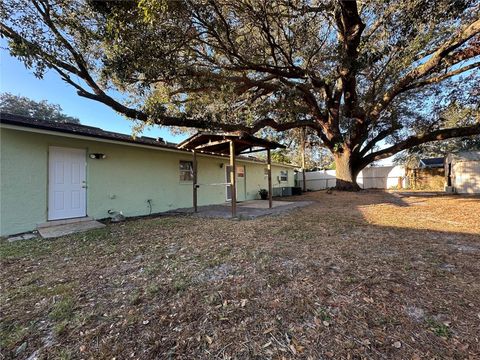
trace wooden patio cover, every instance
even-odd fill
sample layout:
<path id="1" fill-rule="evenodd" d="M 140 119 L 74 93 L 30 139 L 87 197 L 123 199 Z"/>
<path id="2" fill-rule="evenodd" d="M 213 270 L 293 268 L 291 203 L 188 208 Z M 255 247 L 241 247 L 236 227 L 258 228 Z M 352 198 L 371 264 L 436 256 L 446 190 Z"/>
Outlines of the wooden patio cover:
<path id="1" fill-rule="evenodd" d="M 230 172 L 231 199 L 232 217 L 236 217 L 236 156 L 261 151 L 267 151 L 268 186 L 269 202 L 269 207 L 272 208 L 272 189 L 271 166 L 271 149 L 284 148 L 286 147 L 276 142 L 270 141 L 256 137 L 246 132 L 240 131 L 235 132 L 221 133 L 200 132 L 178 144 L 178 148 L 193 151 L 193 206 L 196 213 L 198 211 L 197 202 L 198 183 L 197 170 L 197 160 L 196 155 L 198 152 L 224 156 L 229 154 L 230 160 Z"/>

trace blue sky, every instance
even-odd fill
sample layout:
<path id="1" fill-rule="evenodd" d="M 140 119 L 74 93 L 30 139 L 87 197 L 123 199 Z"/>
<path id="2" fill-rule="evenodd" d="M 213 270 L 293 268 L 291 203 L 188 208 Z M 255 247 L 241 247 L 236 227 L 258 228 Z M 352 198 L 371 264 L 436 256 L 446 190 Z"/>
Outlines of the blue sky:
<path id="1" fill-rule="evenodd" d="M 52 71 L 48 71 L 43 79 L 36 78 L 31 70 L 25 68 L 22 62 L 10 56 L 7 50 L 1 48 L 0 53 L 0 91 L 25 96 L 37 101 L 46 100 L 51 103 L 58 104 L 63 108 L 64 113 L 79 118 L 82 124 L 99 127 L 103 129 L 128 134 L 132 133 L 131 129 L 133 122 L 123 117 L 105 105 L 88 99 L 83 98 L 77 95 L 73 87 L 63 82 L 57 74 Z M 160 137 L 172 142 L 179 142 L 186 138 L 186 136 L 178 135 L 172 135 L 168 129 L 155 127 L 151 127 L 144 130 L 142 135 L 154 137 Z"/>

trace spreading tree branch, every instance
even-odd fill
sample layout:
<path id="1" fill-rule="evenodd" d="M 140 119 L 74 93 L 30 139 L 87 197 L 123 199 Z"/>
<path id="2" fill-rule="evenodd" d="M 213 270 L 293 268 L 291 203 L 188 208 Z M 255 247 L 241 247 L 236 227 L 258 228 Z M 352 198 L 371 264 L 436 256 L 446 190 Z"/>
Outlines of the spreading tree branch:
<path id="1" fill-rule="evenodd" d="M 438 141 L 444 140 L 457 137 L 463 137 L 476 135 L 480 135 L 480 122 L 474 125 L 465 127 L 451 128 L 437 130 L 424 134 L 411 136 L 391 146 L 367 155 L 363 157 L 362 162 L 365 166 L 374 161 L 380 160 L 391 156 L 399 152 L 427 142 Z"/>
<path id="2" fill-rule="evenodd" d="M 405 87 L 403 91 L 411 90 L 411 89 L 442 82 L 444 80 L 452 77 L 480 67 L 480 62 L 474 62 L 474 63 L 464 66 L 446 73 L 441 75 L 431 77 L 425 80 L 415 82 Z"/>
<path id="3" fill-rule="evenodd" d="M 394 85 L 384 93 L 380 100 L 373 108 L 369 115 L 372 118 L 376 119 L 380 114 L 393 100 L 397 95 L 405 91 L 405 89 L 413 82 L 420 79 L 424 76 L 429 74 L 433 70 L 450 54 L 480 32 L 480 20 L 477 20 L 472 23 L 464 27 L 454 36 L 448 41 L 441 46 L 432 54 L 430 58 L 416 67 L 403 77 Z"/>
<path id="4" fill-rule="evenodd" d="M 63 80 L 76 89 L 78 95 L 104 104 L 121 114 L 129 118 L 142 121 L 148 121 L 163 126 L 172 126 L 205 129 L 214 129 L 226 131 L 235 131 L 239 130 L 254 133 L 266 127 L 270 127 L 277 131 L 285 131 L 293 128 L 307 126 L 320 130 L 318 123 L 313 121 L 302 121 L 281 123 L 271 119 L 260 119 L 251 125 L 224 123 L 208 118 L 190 118 L 186 116 L 169 116 L 165 114 L 155 114 L 153 120 L 146 112 L 125 106 L 106 93 L 91 75 L 85 60 L 75 48 L 60 32 L 51 18 L 50 9 L 42 2 L 35 1 L 34 5 L 48 27 L 57 40 L 62 43 L 70 54 L 75 65 L 70 64 L 49 53 L 25 38 L 4 23 L 0 23 L 0 33 L 14 42 L 30 49 L 32 53 L 43 59 L 49 67 L 57 72 Z M 256 86 L 271 90 L 277 89 L 274 85 L 264 82 L 239 77 L 237 80 L 245 81 L 250 86 Z M 73 74 L 84 81 L 92 91 L 87 90 L 73 80 L 69 74 Z M 263 69 L 275 72 L 277 70 Z"/>

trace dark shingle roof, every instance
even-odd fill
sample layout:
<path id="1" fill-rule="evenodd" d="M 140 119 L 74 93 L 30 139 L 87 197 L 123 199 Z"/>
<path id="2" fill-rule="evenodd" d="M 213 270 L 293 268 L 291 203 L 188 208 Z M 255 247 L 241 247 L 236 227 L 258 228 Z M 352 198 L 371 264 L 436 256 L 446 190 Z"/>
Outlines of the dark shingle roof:
<path id="1" fill-rule="evenodd" d="M 47 130 L 67 134 L 71 134 L 109 140 L 114 140 L 124 142 L 157 147 L 167 149 L 171 149 L 181 151 L 190 152 L 190 150 L 178 148 L 177 144 L 165 141 L 161 138 L 157 139 L 146 136 L 140 136 L 135 138 L 130 135 L 115 133 L 117 132 L 108 131 L 92 126 L 69 123 L 61 123 L 36 119 L 24 116 L 11 114 L 0 112 L 0 123 L 36 129 Z M 237 159 L 262 163 L 264 161 L 252 156 L 238 156 Z M 285 164 L 278 164 L 283 166 L 294 167 L 293 165 Z"/>
<path id="2" fill-rule="evenodd" d="M 129 135 L 108 131 L 95 127 L 71 123 L 63 123 L 41 120 L 33 118 L 5 113 L 0 113 L 0 122 L 6 124 L 14 125 L 32 128 L 79 135 L 118 141 L 168 148 L 176 148 L 176 144 L 170 143 L 165 141 L 161 138 L 156 139 L 156 138 L 141 136 L 142 137 L 133 137 Z"/>
<path id="3" fill-rule="evenodd" d="M 112 132 L 103 130 L 97 127 L 83 125 L 71 123 L 61 123 L 42 120 L 23 116 L 0 112 L 0 123 L 37 129 L 52 131 L 56 132 L 90 137 L 117 141 L 157 147 L 162 148 L 173 149 L 179 151 L 191 152 L 189 150 L 178 148 L 176 143 L 167 142 L 160 138 L 158 139 L 143 136 L 134 138 L 130 135 Z M 263 161 L 251 156 L 239 156 L 238 159 L 263 163 Z M 294 167 L 293 165 L 285 164 L 280 164 L 284 166 Z"/>

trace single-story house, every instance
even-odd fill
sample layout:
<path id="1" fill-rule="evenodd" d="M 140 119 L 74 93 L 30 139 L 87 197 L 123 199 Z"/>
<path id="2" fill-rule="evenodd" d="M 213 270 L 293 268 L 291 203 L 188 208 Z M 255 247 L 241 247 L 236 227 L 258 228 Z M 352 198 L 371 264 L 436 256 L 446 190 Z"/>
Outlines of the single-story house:
<path id="1" fill-rule="evenodd" d="M 0 114 L 0 236 L 32 231 L 40 224 L 53 220 L 88 217 L 99 219 L 108 218 L 110 212 L 121 212 L 126 216 L 142 216 L 181 208 L 192 207 L 192 152 L 179 148 L 174 144 L 147 137 L 134 138 L 128 135 L 105 131 L 99 128 L 76 124 L 48 122 L 9 114 Z M 220 204 L 229 200 L 229 157 L 199 153 L 197 157 L 198 179 L 198 205 Z M 259 199 L 258 191 L 262 188 L 267 189 L 267 174 L 265 162 L 253 157 L 238 156 L 237 161 L 237 201 Z M 271 168 L 273 188 L 294 186 L 294 166 L 274 163 Z"/>
<path id="2" fill-rule="evenodd" d="M 463 193 L 480 194 L 480 151 L 463 151 L 465 152 L 452 153 L 447 156 L 445 160 L 445 171 L 447 190 L 453 191 L 457 193 Z"/>

